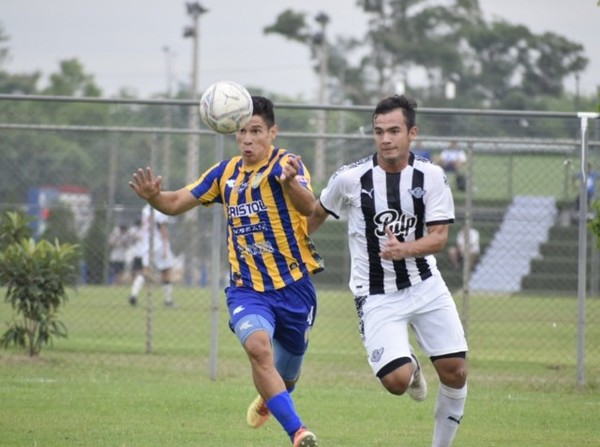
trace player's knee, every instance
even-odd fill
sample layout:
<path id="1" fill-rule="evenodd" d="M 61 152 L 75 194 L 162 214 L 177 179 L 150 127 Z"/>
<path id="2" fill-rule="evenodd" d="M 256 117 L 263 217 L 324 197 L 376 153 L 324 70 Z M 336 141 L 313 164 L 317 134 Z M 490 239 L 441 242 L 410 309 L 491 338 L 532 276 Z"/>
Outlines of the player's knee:
<path id="1" fill-rule="evenodd" d="M 467 373 L 466 368 L 462 367 L 463 368 L 457 368 L 451 371 L 449 375 L 443 380 L 440 381 L 450 387 L 459 389 L 463 387 L 466 383 L 467 379 Z"/>
<path id="2" fill-rule="evenodd" d="M 456 357 L 451 358 L 441 359 L 434 362 L 437 371 L 440 379 L 440 382 L 452 388 L 458 389 L 465 386 L 467 379 L 467 367 L 465 358 Z"/>
<path id="3" fill-rule="evenodd" d="M 410 367 L 411 359 L 407 357 L 396 359 L 384 366 L 377 374 L 377 376 L 382 384 L 389 393 L 396 395 L 401 395 L 405 393 L 409 386 L 412 374 L 412 368 Z"/>
<path id="4" fill-rule="evenodd" d="M 244 341 L 244 347 L 248 355 L 252 361 L 261 362 L 272 357 L 272 348 L 269 334 L 263 330 L 258 330 L 251 333 Z"/>
<path id="5" fill-rule="evenodd" d="M 402 378 L 396 377 L 395 378 L 393 374 L 389 374 L 386 378 L 381 379 L 382 384 L 389 393 L 400 396 L 404 394 L 408 388 L 409 381 L 407 381 Z"/>

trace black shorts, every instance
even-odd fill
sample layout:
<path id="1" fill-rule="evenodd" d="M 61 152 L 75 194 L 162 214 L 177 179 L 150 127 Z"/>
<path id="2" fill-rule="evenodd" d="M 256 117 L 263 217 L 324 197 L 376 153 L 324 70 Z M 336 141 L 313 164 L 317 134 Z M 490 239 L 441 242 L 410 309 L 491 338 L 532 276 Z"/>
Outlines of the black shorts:
<path id="1" fill-rule="evenodd" d="M 132 269 L 134 271 L 139 271 L 143 270 L 143 265 L 142 258 L 140 257 L 135 257 L 133 258 Z"/>

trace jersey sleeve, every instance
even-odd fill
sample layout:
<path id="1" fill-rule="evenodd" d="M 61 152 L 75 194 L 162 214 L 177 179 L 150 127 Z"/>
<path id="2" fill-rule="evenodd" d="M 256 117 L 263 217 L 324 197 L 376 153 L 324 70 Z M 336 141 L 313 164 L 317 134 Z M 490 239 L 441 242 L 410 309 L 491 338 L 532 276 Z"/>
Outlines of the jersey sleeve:
<path id="1" fill-rule="evenodd" d="M 221 191 L 219 183 L 225 166 L 226 162 L 222 162 L 214 165 L 202 174 L 198 180 L 186 186 L 186 187 L 203 205 L 207 206 L 216 202 L 222 203 Z"/>
<path id="2" fill-rule="evenodd" d="M 425 219 L 426 225 L 445 224 L 453 223 L 455 218 L 454 203 L 451 189 L 445 173 L 439 166 L 431 165 L 431 171 L 428 177 L 430 184 L 425 187 L 427 192 L 426 196 L 425 211 Z"/>
<path id="3" fill-rule="evenodd" d="M 305 164 L 300 160 L 299 165 L 299 170 L 295 178 L 302 186 L 312 192 L 311 177 L 309 172 Z M 283 168 L 287 163 L 289 159 L 297 157 L 296 155 L 289 153 L 285 154 L 274 168 L 273 173 L 279 178 L 283 172 Z"/>
<path id="4" fill-rule="evenodd" d="M 338 219 L 345 204 L 346 198 L 346 178 L 342 173 L 338 172 L 330 178 L 326 187 L 322 192 L 319 199 L 324 209 L 331 215 Z"/>

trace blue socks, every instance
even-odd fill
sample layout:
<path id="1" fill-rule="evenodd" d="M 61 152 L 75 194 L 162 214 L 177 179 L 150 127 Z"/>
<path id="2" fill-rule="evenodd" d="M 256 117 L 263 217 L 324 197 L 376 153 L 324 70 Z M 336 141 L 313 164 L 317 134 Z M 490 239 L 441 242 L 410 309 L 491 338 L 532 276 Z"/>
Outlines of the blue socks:
<path id="1" fill-rule="evenodd" d="M 293 402 L 288 391 L 283 392 L 274 396 L 265 403 L 271 413 L 278 421 L 292 439 L 298 429 L 302 427 L 302 423 L 298 415 L 295 410 Z"/>

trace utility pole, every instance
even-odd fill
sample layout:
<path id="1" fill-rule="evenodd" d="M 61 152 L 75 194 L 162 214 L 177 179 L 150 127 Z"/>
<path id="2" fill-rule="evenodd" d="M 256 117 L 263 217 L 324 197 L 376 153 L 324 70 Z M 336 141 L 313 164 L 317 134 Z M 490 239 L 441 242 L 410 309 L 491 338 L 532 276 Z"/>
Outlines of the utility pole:
<path id="1" fill-rule="evenodd" d="M 162 168 L 161 170 L 163 178 L 162 186 L 165 190 L 169 190 L 169 183 L 171 167 L 170 163 L 171 151 L 171 135 L 165 132 L 163 142 L 163 153 Z M 167 45 L 162 48 L 166 58 L 166 73 L 167 87 L 165 95 L 167 99 L 171 99 L 172 93 L 171 89 L 172 83 L 172 59 L 173 53 Z M 164 120 L 164 125 L 167 129 L 172 127 L 172 108 L 169 104 L 166 109 Z"/>
<path id="2" fill-rule="evenodd" d="M 186 3 L 187 12 L 192 18 L 193 26 L 184 28 L 184 37 L 193 39 L 192 64 L 190 90 L 190 98 L 195 104 L 198 99 L 198 73 L 199 51 L 199 20 L 200 16 L 209 11 L 198 2 Z M 189 183 L 195 181 L 198 170 L 199 160 L 198 134 L 190 134 L 188 141 L 186 181 Z M 192 130 L 197 130 L 199 126 L 199 112 L 197 106 L 192 106 L 189 113 L 189 122 L 188 127 Z"/>
<path id="3" fill-rule="evenodd" d="M 191 16 L 193 25 L 184 29 L 184 38 L 192 38 L 193 44 L 192 64 L 190 88 L 191 88 L 190 97 L 194 104 L 190 109 L 188 127 L 192 132 L 196 132 L 199 127 L 198 90 L 199 33 L 199 17 L 209 11 L 197 2 L 186 2 L 187 13 Z M 198 208 L 193 208 L 184 214 L 185 231 L 187 242 L 185 252 L 185 277 L 190 283 L 194 283 L 200 269 L 200 260 L 199 256 L 200 244 L 198 217 Z M 195 133 L 190 133 L 188 137 L 188 142 L 186 160 L 186 181 L 188 185 L 196 180 L 199 170 L 199 135 Z"/>
<path id="4" fill-rule="evenodd" d="M 324 105 L 327 101 L 328 54 L 328 47 L 326 35 L 326 27 L 330 20 L 327 14 L 321 12 L 314 18 L 320 24 L 320 31 L 314 35 L 314 44 L 319 46 L 320 50 L 319 55 L 319 94 L 318 101 L 320 105 Z M 316 141 L 315 146 L 315 153 L 314 170 L 315 183 L 322 186 L 325 180 L 325 169 L 326 165 L 325 150 L 325 139 L 319 136 Z M 325 110 L 318 110 L 317 115 L 317 132 L 320 136 L 326 132 L 326 119 Z"/>
<path id="5" fill-rule="evenodd" d="M 578 112 L 580 111 L 580 73 L 576 71 L 575 76 L 575 111 Z"/>

